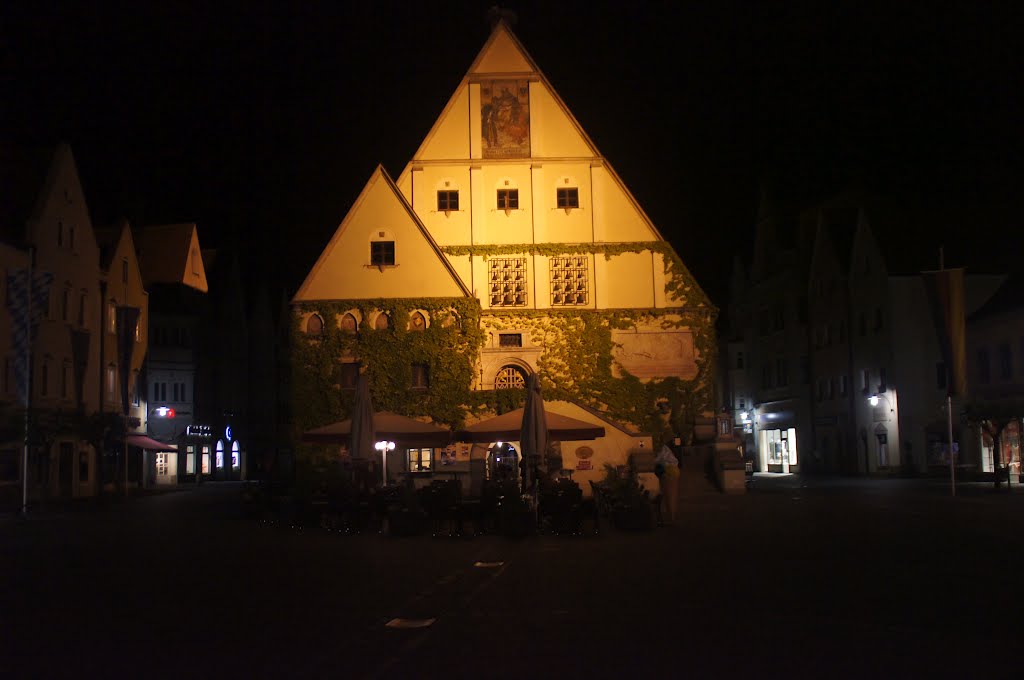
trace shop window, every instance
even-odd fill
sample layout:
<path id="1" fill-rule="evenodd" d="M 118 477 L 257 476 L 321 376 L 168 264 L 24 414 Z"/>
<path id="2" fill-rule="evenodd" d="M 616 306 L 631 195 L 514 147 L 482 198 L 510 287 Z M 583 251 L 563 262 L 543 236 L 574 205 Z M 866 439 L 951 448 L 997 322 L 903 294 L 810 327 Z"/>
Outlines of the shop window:
<path id="1" fill-rule="evenodd" d="M 224 466 L 224 444 L 222 440 L 218 440 L 216 444 L 215 455 L 215 469 L 222 469 Z"/>
<path id="2" fill-rule="evenodd" d="M 168 458 L 166 453 L 161 452 L 156 454 L 155 464 L 156 470 L 156 475 L 159 477 L 166 477 L 168 473 Z"/>
<path id="3" fill-rule="evenodd" d="M 549 262 L 550 271 L 551 301 L 552 306 L 574 306 L 587 305 L 589 297 L 588 272 L 588 258 L 584 256 L 572 256 L 568 257 L 552 257 Z"/>
<path id="4" fill-rule="evenodd" d="M 202 446 L 201 463 L 201 474 L 207 475 L 210 474 L 210 450 L 209 446 Z"/>
<path id="5" fill-rule="evenodd" d="M 195 446 L 189 444 L 186 449 L 186 474 L 195 474 Z"/>
<path id="6" fill-rule="evenodd" d="M 526 306 L 528 301 L 527 292 L 527 258 L 489 258 L 489 294 L 491 307 L 519 307 Z"/>
<path id="7" fill-rule="evenodd" d="M 432 468 L 433 448 L 414 448 L 407 450 L 408 460 L 408 471 L 413 472 L 430 471 Z"/>

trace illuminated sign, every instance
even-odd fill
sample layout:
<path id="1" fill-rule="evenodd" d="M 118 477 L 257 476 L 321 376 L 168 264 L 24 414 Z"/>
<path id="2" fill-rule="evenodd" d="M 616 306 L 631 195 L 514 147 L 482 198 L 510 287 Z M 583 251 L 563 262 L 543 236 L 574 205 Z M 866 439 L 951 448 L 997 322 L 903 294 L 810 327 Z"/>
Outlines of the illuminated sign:
<path id="1" fill-rule="evenodd" d="M 225 428 L 225 437 L 228 442 L 232 441 L 233 436 L 233 432 L 231 427 L 230 425 Z"/>
<path id="2" fill-rule="evenodd" d="M 186 436 L 199 437 L 207 438 L 212 436 L 212 428 L 208 425 L 188 425 L 186 428 Z"/>
<path id="3" fill-rule="evenodd" d="M 169 418 L 173 419 L 176 414 L 174 409 L 169 407 L 163 406 L 155 408 L 154 412 L 156 416 Z"/>

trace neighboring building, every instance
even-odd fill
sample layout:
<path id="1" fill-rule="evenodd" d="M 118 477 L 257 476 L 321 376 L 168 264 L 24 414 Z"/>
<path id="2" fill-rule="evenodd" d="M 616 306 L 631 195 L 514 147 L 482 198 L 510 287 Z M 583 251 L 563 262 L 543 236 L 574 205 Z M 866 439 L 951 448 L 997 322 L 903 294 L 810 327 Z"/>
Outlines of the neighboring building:
<path id="1" fill-rule="evenodd" d="M 1024 277 L 1016 274 L 1008 278 L 996 293 L 983 305 L 967 317 L 966 332 L 966 364 L 969 388 L 966 409 L 967 432 L 959 461 L 971 471 L 1018 483 L 1024 482 L 1021 467 L 1021 436 L 1024 414 Z"/>
<path id="2" fill-rule="evenodd" d="M 104 482 L 97 449 L 101 448 L 102 435 L 97 418 L 108 401 L 104 388 L 112 370 L 116 384 L 120 368 L 115 357 L 112 366 L 101 361 L 105 301 L 101 291 L 102 274 L 99 250 L 71 149 L 63 144 L 48 152 L 4 158 L 3 179 L 4 213 L 2 229 L 6 239 L 15 249 L 5 248 L 6 263 L 4 321 L 5 334 L 16 333 L 20 322 L 10 314 L 20 294 L 9 284 L 24 274 L 24 265 L 32 264 L 34 284 L 31 288 L 37 322 L 27 374 L 31 385 L 28 395 L 18 392 L 25 372 L 17 366 L 27 354 L 16 349 L 13 344 L 6 344 L 4 407 L 6 424 L 25 412 L 23 397 L 28 396 L 31 409 L 28 491 L 31 498 L 93 496 Z M 9 459 L 11 450 L 21 450 L 22 431 L 4 424 L 4 459 Z M 116 402 L 120 392 L 116 391 L 111 401 Z"/>
<path id="3" fill-rule="evenodd" d="M 504 22 L 497 26 L 421 145 L 395 181 L 378 167 L 293 299 L 295 315 L 295 422 L 298 430 L 343 418 L 359 370 L 368 372 L 378 407 L 455 425 L 513 406 L 528 373 L 538 373 L 547 400 L 572 401 L 662 440 L 692 435 L 695 418 L 712 406 L 716 352 L 713 326 L 717 311 Z M 573 443 L 563 443 L 564 466 L 581 471 L 577 478 L 600 477 L 602 470 L 586 470 Z"/>
<path id="4" fill-rule="evenodd" d="M 794 244 L 805 241 L 811 249 L 786 248 L 779 222 L 762 207 L 751 282 L 744 287 L 734 283 L 734 299 L 730 305 L 730 347 L 746 353 L 746 377 L 732 377 L 725 398 L 742 426 L 744 414 L 736 407 L 746 385 L 761 379 L 748 417 L 754 429 L 755 469 L 764 472 L 802 471 L 862 475 L 941 472 L 947 445 L 944 365 L 921 274 L 893 275 L 888 272 L 885 258 L 869 224 L 863 197 L 847 193 L 798 213 L 798 217 L 785 222 Z M 987 300 L 1002 281 L 1002 276 L 971 275 L 966 277 L 965 306 L 969 314 Z M 954 414 L 960 413 L 963 401 L 955 401 Z M 790 370 L 795 359 L 800 370 Z"/>
<path id="5" fill-rule="evenodd" d="M 134 235 L 143 279 L 150 295 L 149 352 L 144 373 L 145 393 L 148 399 L 144 424 L 151 437 L 160 442 L 178 445 L 178 455 L 168 457 L 167 466 L 152 471 L 155 484 L 170 484 L 195 480 L 197 471 L 202 475 L 215 474 L 211 425 L 195 420 L 196 404 L 197 344 L 202 321 L 206 315 L 208 287 L 206 273 L 195 224 L 187 223 L 136 228 Z"/>

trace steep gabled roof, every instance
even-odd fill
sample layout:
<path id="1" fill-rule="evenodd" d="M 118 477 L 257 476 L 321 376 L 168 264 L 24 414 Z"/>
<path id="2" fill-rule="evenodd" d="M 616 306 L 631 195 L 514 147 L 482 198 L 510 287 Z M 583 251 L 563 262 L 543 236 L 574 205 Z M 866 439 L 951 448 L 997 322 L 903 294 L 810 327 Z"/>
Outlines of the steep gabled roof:
<path id="1" fill-rule="evenodd" d="M 208 285 L 204 265 L 201 258 L 196 225 L 192 223 L 185 223 L 144 227 L 135 229 L 133 235 L 143 279 L 146 286 L 156 283 L 187 285 L 203 292 L 208 292 Z"/>
<path id="2" fill-rule="evenodd" d="M 506 22 L 502 19 L 497 22 L 488 39 L 472 63 L 468 71 L 410 161 L 399 176 L 397 183 L 404 186 L 406 177 L 416 162 L 423 160 L 431 146 L 433 140 L 457 105 L 467 96 L 468 83 L 495 78 L 525 78 L 540 81 L 564 117 L 565 131 L 564 137 L 577 136 L 581 143 L 582 153 L 566 153 L 565 156 L 593 157 L 599 160 L 616 186 L 622 190 L 626 198 L 635 209 L 655 240 L 665 240 L 657 228 L 611 165 L 603 156 Z M 465 159 L 469 159 L 468 146 Z M 553 121 L 546 121 L 550 126 Z"/>
<path id="3" fill-rule="evenodd" d="M 382 166 L 378 165 L 294 297 L 293 302 L 321 300 L 430 297 L 471 297 L 471 293 L 439 248 L 410 205 Z M 373 232 L 382 229 L 393 233 L 396 239 L 396 272 L 368 266 L 369 243 Z M 406 273 L 399 273 L 404 265 Z"/>

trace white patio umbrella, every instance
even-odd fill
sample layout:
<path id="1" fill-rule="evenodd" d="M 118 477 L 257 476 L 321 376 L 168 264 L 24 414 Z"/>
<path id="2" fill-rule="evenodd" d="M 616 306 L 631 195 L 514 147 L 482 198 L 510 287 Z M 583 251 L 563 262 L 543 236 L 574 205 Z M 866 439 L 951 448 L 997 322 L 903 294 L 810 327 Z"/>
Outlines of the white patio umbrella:
<path id="1" fill-rule="evenodd" d="M 542 467 L 546 465 L 546 455 L 549 437 L 546 417 L 543 400 L 537 379 L 536 374 L 530 374 L 526 381 L 526 400 L 523 411 L 520 439 L 521 452 L 525 461 L 526 477 L 523 482 L 531 483 L 537 481 L 530 478 L 532 476 L 531 463 L 536 457 L 540 457 Z"/>

